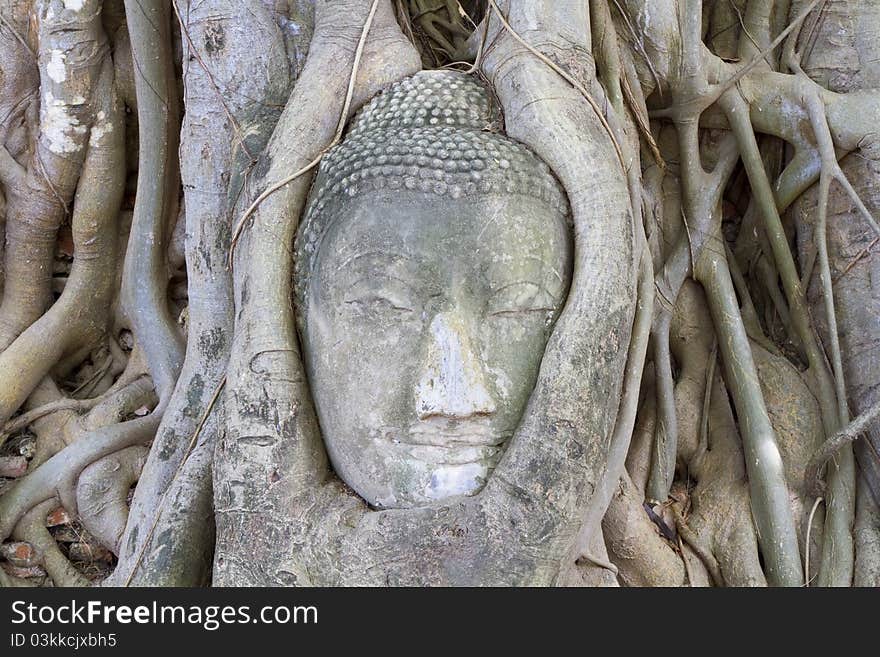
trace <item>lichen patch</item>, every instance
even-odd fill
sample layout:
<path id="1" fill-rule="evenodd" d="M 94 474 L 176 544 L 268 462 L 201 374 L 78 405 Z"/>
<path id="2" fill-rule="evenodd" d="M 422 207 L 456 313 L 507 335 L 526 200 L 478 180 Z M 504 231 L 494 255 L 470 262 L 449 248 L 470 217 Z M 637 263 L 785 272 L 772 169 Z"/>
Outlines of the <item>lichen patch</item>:
<path id="1" fill-rule="evenodd" d="M 96 116 L 96 119 L 91 131 L 90 138 L 90 146 L 98 145 L 103 138 L 113 132 L 113 126 L 112 122 L 108 120 L 105 111 L 99 111 Z"/>
<path id="2" fill-rule="evenodd" d="M 49 61 L 46 66 L 47 73 L 50 79 L 57 83 L 62 83 L 67 79 L 65 65 L 66 54 L 60 50 L 52 50 L 49 54 Z"/>
<path id="3" fill-rule="evenodd" d="M 41 109 L 41 131 L 48 143 L 49 150 L 57 154 L 66 154 L 76 152 L 79 147 L 76 137 L 85 134 L 87 127 L 81 124 L 79 120 L 71 114 L 68 106 L 63 100 L 55 98 L 50 92 L 45 92 Z"/>

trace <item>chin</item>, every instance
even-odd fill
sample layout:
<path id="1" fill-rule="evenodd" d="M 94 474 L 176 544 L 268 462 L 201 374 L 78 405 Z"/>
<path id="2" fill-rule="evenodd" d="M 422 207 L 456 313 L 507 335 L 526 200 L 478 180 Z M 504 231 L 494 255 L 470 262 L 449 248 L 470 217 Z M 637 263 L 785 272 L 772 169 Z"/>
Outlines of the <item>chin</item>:
<path id="1" fill-rule="evenodd" d="M 494 462 L 483 461 L 459 464 L 446 464 L 426 463 L 422 461 L 411 460 L 408 464 L 411 474 L 409 486 L 392 488 L 384 495 L 374 495 L 370 501 L 371 506 L 378 509 L 413 508 L 432 505 L 445 500 L 459 497 L 476 495 L 483 489 L 494 467 Z"/>
<path id="2" fill-rule="evenodd" d="M 430 506 L 447 499 L 478 494 L 484 487 L 503 453 L 507 436 L 486 431 L 476 439 L 457 436 L 458 440 L 452 440 L 440 433 L 417 432 L 395 429 L 384 429 L 380 431 L 370 431 L 372 438 L 358 450 L 360 454 L 356 464 L 350 449 L 342 460 L 336 459 L 334 451 L 329 449 L 336 473 L 374 509 L 402 509 Z"/>
<path id="3" fill-rule="evenodd" d="M 426 499 L 433 501 L 459 496 L 467 496 L 476 494 L 483 488 L 494 466 L 484 461 L 471 463 L 440 466 L 433 470 L 428 484 L 423 491 Z"/>

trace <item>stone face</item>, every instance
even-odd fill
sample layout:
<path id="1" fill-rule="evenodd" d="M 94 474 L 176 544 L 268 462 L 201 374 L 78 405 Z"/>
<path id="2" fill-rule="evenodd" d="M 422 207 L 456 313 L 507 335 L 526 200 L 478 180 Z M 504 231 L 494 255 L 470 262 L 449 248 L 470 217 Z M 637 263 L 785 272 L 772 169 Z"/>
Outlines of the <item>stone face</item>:
<path id="1" fill-rule="evenodd" d="M 322 164 L 297 243 L 297 300 L 305 362 L 325 444 L 336 473 L 374 508 L 407 508 L 481 491 L 518 424 L 533 389 L 546 343 L 566 296 L 571 274 L 572 248 L 564 195 L 547 167 L 527 149 L 501 135 L 484 131 L 493 115 L 488 97 L 476 81 L 459 74 L 431 71 L 403 81 L 367 106 L 355 120 L 348 137 Z M 450 119 L 439 128 L 432 118 Z"/>

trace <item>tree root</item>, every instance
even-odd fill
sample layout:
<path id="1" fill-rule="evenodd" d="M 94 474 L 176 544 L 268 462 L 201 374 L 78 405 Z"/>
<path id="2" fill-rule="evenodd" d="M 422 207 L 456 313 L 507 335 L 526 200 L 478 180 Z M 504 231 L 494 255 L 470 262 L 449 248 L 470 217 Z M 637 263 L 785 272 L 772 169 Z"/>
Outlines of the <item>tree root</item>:
<path id="1" fill-rule="evenodd" d="M 717 238 L 696 267 L 696 276 L 706 290 L 713 321 L 719 337 L 719 347 L 729 388 L 740 418 L 747 418 L 740 424 L 750 485 L 751 506 L 764 556 L 767 578 L 774 585 L 799 586 L 803 585 L 803 574 L 794 520 L 789 504 L 789 496 L 784 474 L 783 464 L 760 386 L 756 368 L 751 355 L 751 347 L 741 318 L 721 239 Z"/>
<path id="2" fill-rule="evenodd" d="M 805 475 L 805 486 L 812 495 L 819 497 L 825 493 L 826 486 L 821 479 L 821 474 L 825 467 L 841 446 L 849 444 L 856 440 L 875 422 L 880 418 L 880 401 L 871 407 L 826 441 L 816 452 L 810 462 Z"/>
<path id="3" fill-rule="evenodd" d="M 144 444 L 153 438 L 164 408 L 160 406 L 147 416 L 95 430 L 91 435 L 66 447 L 24 478 L 17 481 L 0 498 L 0 540 L 6 539 L 23 516 L 36 505 L 57 496 L 65 508 L 72 513 L 76 513 L 76 483 L 80 474 L 87 466 L 104 457 L 131 446 Z"/>
<path id="4" fill-rule="evenodd" d="M 644 497 L 625 474 L 602 522 L 602 526 L 611 561 L 618 567 L 620 580 L 627 586 L 683 586 L 686 578 L 684 564 L 665 540 L 661 538 L 654 525 L 645 513 L 642 505 Z"/>
<path id="5" fill-rule="evenodd" d="M 139 171 L 133 220 L 126 253 L 121 295 L 125 314 L 131 323 L 136 340 L 143 350 L 159 398 L 167 403 L 176 383 L 183 360 L 182 340 L 175 321 L 170 314 L 166 288 L 170 277 L 166 261 L 166 249 L 172 218 L 176 218 L 178 179 L 176 160 L 179 127 L 177 94 L 171 59 L 169 6 L 158 0 L 126 0 L 125 5 L 133 58 L 136 70 L 135 80 L 138 102 L 139 147 Z"/>
<path id="6" fill-rule="evenodd" d="M 4 351 L 21 333 L 41 317 L 51 301 L 52 265 L 56 235 L 76 190 L 96 114 L 96 84 L 105 63 L 109 62 L 105 38 L 100 22 L 100 1 L 86 0 L 76 7 L 38 16 L 40 52 L 39 61 L 40 87 L 42 91 L 39 136 L 27 167 L 19 167 L 10 180 L 10 166 L 5 167 L 9 219 L 6 229 L 5 273 L 6 277 L 0 309 L 0 352 Z M 63 70 L 56 71 L 54 67 L 59 61 Z"/>
<path id="7" fill-rule="evenodd" d="M 79 518 L 85 528 L 105 547 L 115 554 L 119 554 L 120 543 L 128 517 L 128 499 L 129 489 L 139 479 L 149 451 L 145 446 L 134 446 L 119 451 L 92 463 L 83 470 L 79 477 L 76 487 L 77 507 Z"/>
<path id="8" fill-rule="evenodd" d="M 37 505 L 22 517 L 14 533 L 15 538 L 25 541 L 31 544 L 40 556 L 40 562 L 56 587 L 82 587 L 87 586 L 91 583 L 74 567 L 61 551 L 53 537 L 46 527 L 46 517 L 57 505 L 57 501 L 53 498 Z"/>
<path id="9" fill-rule="evenodd" d="M 64 355 L 103 338 L 106 334 L 108 313 L 115 281 L 116 253 L 115 226 L 123 191 L 124 134 L 119 107 L 112 86 L 112 69 L 107 61 L 95 90 L 104 95 L 96 104 L 101 118 L 96 120 L 88 146 L 73 211 L 73 234 L 77 256 L 62 297 L 41 317 L 23 331 L 0 355 L 0 371 L 4 384 L 0 389 L 0 424 L 5 424 L 36 386 Z"/>
<path id="10" fill-rule="evenodd" d="M 715 586 L 720 587 L 724 587 L 724 579 L 717 561 L 714 556 L 696 533 L 691 530 L 680 510 L 673 504 L 671 507 L 674 515 L 676 528 L 682 538 L 701 560 L 709 572 Z"/>

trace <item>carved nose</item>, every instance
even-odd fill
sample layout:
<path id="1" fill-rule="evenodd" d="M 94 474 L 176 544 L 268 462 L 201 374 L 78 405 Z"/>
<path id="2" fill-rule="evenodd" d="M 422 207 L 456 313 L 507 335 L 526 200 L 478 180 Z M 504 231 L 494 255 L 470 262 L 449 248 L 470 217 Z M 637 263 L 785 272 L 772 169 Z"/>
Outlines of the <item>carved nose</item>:
<path id="1" fill-rule="evenodd" d="M 452 314 L 442 313 L 434 317 L 430 327 L 430 340 L 425 355 L 423 370 L 417 388 L 417 414 L 422 421 L 436 415 L 456 419 L 491 414 L 497 410 L 486 385 L 484 372 L 462 322 Z"/>

